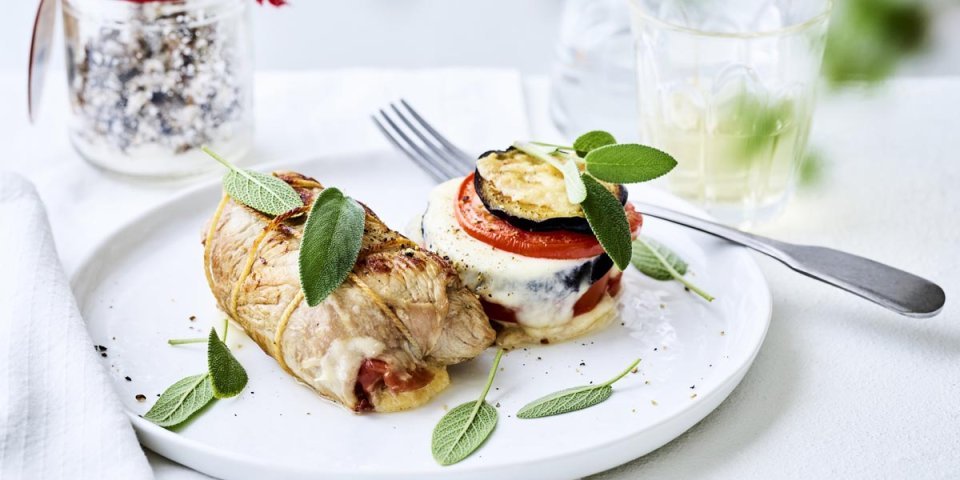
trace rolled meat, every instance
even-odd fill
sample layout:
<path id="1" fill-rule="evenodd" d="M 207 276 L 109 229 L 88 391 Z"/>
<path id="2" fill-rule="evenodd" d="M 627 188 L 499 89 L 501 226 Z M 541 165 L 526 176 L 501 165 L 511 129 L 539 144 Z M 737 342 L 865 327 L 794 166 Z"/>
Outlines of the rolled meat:
<path id="1" fill-rule="evenodd" d="M 476 296 L 463 286 L 457 274 L 444 260 L 390 229 L 367 206 L 365 230 L 357 263 L 345 282 L 316 307 L 308 307 L 299 282 L 298 255 L 305 216 L 296 211 L 274 219 L 224 196 L 205 232 L 204 265 L 207 280 L 220 308 L 288 372 L 317 393 L 356 412 L 367 411 L 390 412 L 412 408 L 424 404 L 449 384 L 446 366 L 474 358 L 493 342 L 495 334 Z M 273 174 L 293 186 L 308 207 L 324 187 L 315 180 L 293 172 L 277 172 Z"/>

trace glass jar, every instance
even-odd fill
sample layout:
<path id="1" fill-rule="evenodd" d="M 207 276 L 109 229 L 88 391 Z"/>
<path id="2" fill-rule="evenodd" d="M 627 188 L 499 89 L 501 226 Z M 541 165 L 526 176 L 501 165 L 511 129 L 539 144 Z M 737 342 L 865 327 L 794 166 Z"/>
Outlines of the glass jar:
<path id="1" fill-rule="evenodd" d="M 77 151 L 90 163 L 107 170 L 130 175 L 156 177 L 180 177 L 198 174 L 217 168 L 217 164 L 198 149 L 205 145 L 234 161 L 248 153 L 252 143 L 252 48 L 249 0 L 63 0 L 63 10 L 70 107 L 69 136 Z"/>

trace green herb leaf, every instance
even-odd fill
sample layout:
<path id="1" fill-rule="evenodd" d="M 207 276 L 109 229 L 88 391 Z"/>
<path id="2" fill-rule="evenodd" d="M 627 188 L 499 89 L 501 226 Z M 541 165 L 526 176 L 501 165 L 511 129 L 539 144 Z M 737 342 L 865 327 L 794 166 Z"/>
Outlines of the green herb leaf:
<path id="1" fill-rule="evenodd" d="M 232 354 L 227 346 L 217 335 L 215 330 L 211 329 L 208 341 L 208 369 L 215 398 L 227 398 L 235 396 L 242 392 L 248 381 L 247 373 L 243 367 Z"/>
<path id="2" fill-rule="evenodd" d="M 475 401 L 462 404 L 449 411 L 441 420 L 434 429 L 432 440 L 433 456 L 438 463 L 445 466 L 457 463 L 466 458 L 481 445 L 489 437 L 497 422 L 497 413 L 495 408 L 485 401 Z"/>
<path id="3" fill-rule="evenodd" d="M 578 204 L 584 201 L 586 194 L 585 188 L 580 177 L 581 173 L 574 159 L 567 156 L 562 159 L 554 157 L 552 154 L 545 152 L 537 146 L 531 143 L 523 142 L 515 142 L 513 146 L 527 154 L 539 159 L 551 165 L 563 174 L 568 199 L 571 203 Z"/>
<path id="4" fill-rule="evenodd" d="M 642 237 L 638 237 L 633 244 L 633 254 L 632 263 L 640 272 L 657 280 L 666 280 L 673 279 L 678 281 L 687 288 L 708 301 L 713 301 L 715 298 L 684 278 L 687 270 L 687 263 L 665 246 L 653 240 Z"/>
<path id="5" fill-rule="evenodd" d="M 666 153 L 652 147 L 636 144 L 616 144 L 597 148 L 589 152 L 585 157 L 586 169 L 590 174 L 601 180 L 616 183 L 636 183 L 648 181 L 664 175 L 673 169 L 677 163 L 673 157 Z"/>
<path id="6" fill-rule="evenodd" d="M 612 384 L 622 378 L 636 367 L 641 359 L 637 359 L 627 369 L 608 381 L 597 385 L 588 385 L 562 390 L 540 398 L 529 403 L 520 409 L 517 414 L 517 418 L 526 419 L 539 418 L 567 413 L 591 407 L 609 399 L 613 392 Z"/>
<path id="7" fill-rule="evenodd" d="M 616 144 L 616 141 L 613 135 L 607 132 L 599 130 L 595 130 L 586 133 L 577 138 L 573 146 L 579 156 L 583 157 L 593 150 L 608 145 Z"/>
<path id="8" fill-rule="evenodd" d="M 520 409 L 516 414 L 517 418 L 530 419 L 562 414 L 586 408 L 600 403 L 608 399 L 613 393 L 612 387 L 608 385 L 592 385 L 572 388 L 556 392 L 533 401 Z"/>
<path id="9" fill-rule="evenodd" d="M 687 263 L 674 252 L 665 246 L 658 242 L 649 238 L 643 239 L 639 238 L 633 242 L 633 254 L 631 262 L 640 272 L 652 278 L 663 281 L 672 279 L 674 277 L 664 265 L 669 265 L 676 272 L 680 275 L 685 275 L 688 267 Z M 659 257 L 652 252 L 655 250 L 659 253 Z"/>
<path id="10" fill-rule="evenodd" d="M 315 306 L 342 284 L 354 267 L 361 247 L 366 215 L 362 206 L 350 197 L 344 196 L 340 190 L 331 187 L 323 190 L 314 203 L 305 225 L 299 255 L 299 271 L 301 283 L 308 305 Z"/>
<path id="11" fill-rule="evenodd" d="M 282 180 L 271 175 L 251 170 L 240 169 L 207 148 L 202 146 L 203 151 L 231 170 L 223 177 L 223 187 L 227 194 L 236 201 L 248 206 L 263 213 L 275 216 L 303 206 L 302 200 L 295 190 L 288 184 Z"/>
<path id="12" fill-rule="evenodd" d="M 210 374 L 201 374 L 185 378 L 175 383 L 162 393 L 154 406 L 142 417 L 162 427 L 171 427 L 181 424 L 212 401 L 214 396 Z"/>
<path id="13" fill-rule="evenodd" d="M 629 264 L 632 252 L 630 227 L 623 206 L 613 194 L 588 174 L 581 175 L 587 194 L 581 205 L 591 229 L 604 249 L 619 269 L 625 270 Z"/>
<path id="14" fill-rule="evenodd" d="M 487 382 L 479 398 L 475 401 L 462 404 L 454 408 L 442 417 L 433 431 L 431 448 L 434 459 L 441 465 L 447 466 L 457 463 L 466 458 L 482 445 L 495 428 L 498 418 L 496 409 L 484 400 L 491 386 L 503 354 L 502 347 L 497 353 L 488 376 Z"/>

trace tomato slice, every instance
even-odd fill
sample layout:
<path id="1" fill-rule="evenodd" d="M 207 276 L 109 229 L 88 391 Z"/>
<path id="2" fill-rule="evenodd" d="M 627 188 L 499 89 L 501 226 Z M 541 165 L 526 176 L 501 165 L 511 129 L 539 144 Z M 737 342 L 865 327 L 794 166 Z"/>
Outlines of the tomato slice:
<path id="1" fill-rule="evenodd" d="M 390 370 L 388 364 L 381 360 L 368 358 L 361 363 L 354 389 L 358 402 L 355 410 L 359 412 L 373 410 L 374 407 L 370 400 L 370 396 L 382 383 L 393 392 L 401 392 L 419 389 L 433 381 L 433 374 L 425 369 L 417 369 L 412 372 L 397 372 Z"/>
<path id="2" fill-rule="evenodd" d="M 562 230 L 542 232 L 533 232 L 521 229 L 494 215 L 487 210 L 477 194 L 474 185 L 472 174 L 465 178 L 459 189 L 455 209 L 457 220 L 463 230 L 472 237 L 498 249 L 529 257 L 556 259 L 572 259 L 598 256 L 604 252 L 602 247 L 593 235 Z M 642 216 L 628 202 L 625 209 L 632 234 L 636 235 L 642 223 Z"/>
<path id="3" fill-rule="evenodd" d="M 619 280 L 621 273 L 612 269 L 590 286 L 582 295 L 573 306 L 573 315 L 576 316 L 593 310 L 599 303 L 605 293 L 609 292 L 612 285 Z"/>

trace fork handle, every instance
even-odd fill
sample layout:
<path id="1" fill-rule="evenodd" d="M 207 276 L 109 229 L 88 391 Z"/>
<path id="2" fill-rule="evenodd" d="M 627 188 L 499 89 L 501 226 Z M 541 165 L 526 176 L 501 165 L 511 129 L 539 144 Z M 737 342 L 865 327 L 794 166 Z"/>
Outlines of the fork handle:
<path id="1" fill-rule="evenodd" d="M 776 259 L 795 271 L 852 293 L 902 315 L 919 318 L 932 317 L 940 312 L 945 302 L 945 291 L 933 282 L 896 268 L 859 256 L 829 248 L 791 244 L 748 233 L 723 225 L 653 205 L 635 203 L 636 208 L 644 214 L 689 227 L 747 247 Z"/>

